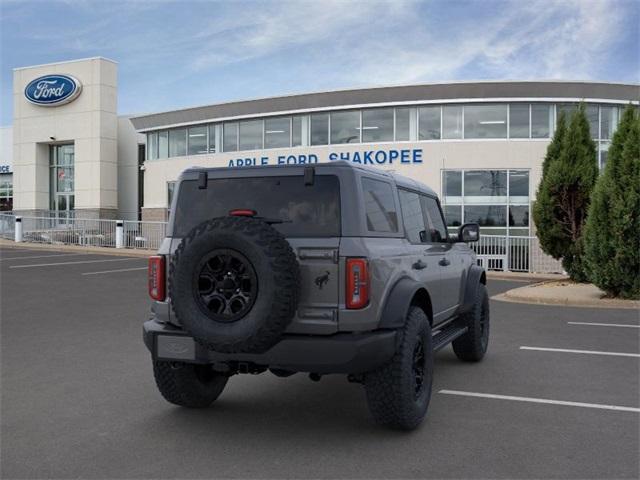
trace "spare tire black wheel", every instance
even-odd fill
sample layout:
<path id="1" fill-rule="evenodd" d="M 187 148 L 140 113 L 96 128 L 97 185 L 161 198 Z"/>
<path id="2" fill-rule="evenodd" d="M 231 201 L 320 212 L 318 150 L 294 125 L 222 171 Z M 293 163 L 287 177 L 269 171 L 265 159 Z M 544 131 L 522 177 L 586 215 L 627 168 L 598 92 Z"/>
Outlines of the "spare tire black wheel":
<path id="1" fill-rule="evenodd" d="M 284 236 L 268 224 L 258 219 L 231 216 L 216 218 L 202 223 L 192 229 L 179 245 L 170 264 L 169 292 L 173 308 L 179 321 L 197 342 L 212 350 L 225 353 L 260 353 L 266 351 L 278 341 L 295 314 L 299 296 L 299 266 L 294 252 Z"/>

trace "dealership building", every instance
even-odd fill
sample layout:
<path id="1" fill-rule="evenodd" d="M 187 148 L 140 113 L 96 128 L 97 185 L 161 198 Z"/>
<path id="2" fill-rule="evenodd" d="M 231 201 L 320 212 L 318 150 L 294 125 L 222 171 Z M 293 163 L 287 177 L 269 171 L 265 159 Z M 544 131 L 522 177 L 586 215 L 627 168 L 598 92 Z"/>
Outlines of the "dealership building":
<path id="1" fill-rule="evenodd" d="M 478 221 L 486 234 L 518 236 L 534 234 L 529 211 L 541 176 L 542 162 L 560 112 L 570 112 L 584 101 L 593 139 L 597 145 L 599 166 L 606 164 L 608 147 L 624 106 L 639 103 L 640 85 L 577 81 L 509 81 L 465 82 L 381 87 L 301 94 L 200 106 L 145 115 L 119 115 L 117 107 L 117 63 L 101 57 L 14 69 L 13 89 L 14 117 L 12 127 L 1 129 L 0 208 L 24 215 L 52 215 L 152 220 L 166 221 L 176 180 L 183 170 L 192 166 L 246 168 L 250 166 L 305 164 L 343 160 L 369 167 L 390 170 L 426 183 L 440 194 L 449 225 Z"/>

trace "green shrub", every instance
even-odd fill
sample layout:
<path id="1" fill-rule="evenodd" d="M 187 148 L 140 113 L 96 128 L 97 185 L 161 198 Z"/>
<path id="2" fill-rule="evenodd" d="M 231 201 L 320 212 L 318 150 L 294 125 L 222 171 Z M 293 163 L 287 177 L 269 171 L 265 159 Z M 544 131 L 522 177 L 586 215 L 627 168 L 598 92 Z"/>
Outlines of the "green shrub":
<path id="1" fill-rule="evenodd" d="M 592 190 L 598 174 L 595 144 L 590 136 L 589 125 L 583 104 L 571 117 L 568 127 L 564 130 L 561 116 L 553 139 L 548 148 L 543 169 L 543 175 L 533 209 L 533 216 L 542 250 L 557 259 L 562 259 L 563 267 L 574 281 L 582 282 L 587 280 L 583 259 L 583 244 L 582 235 Z"/>
<path id="2" fill-rule="evenodd" d="M 624 112 L 620 123 L 613 137 L 605 170 L 598 180 L 594 190 L 585 232 L 585 257 L 587 273 L 590 281 L 610 295 L 626 298 L 640 298 L 640 121 L 635 108 L 629 106 Z"/>

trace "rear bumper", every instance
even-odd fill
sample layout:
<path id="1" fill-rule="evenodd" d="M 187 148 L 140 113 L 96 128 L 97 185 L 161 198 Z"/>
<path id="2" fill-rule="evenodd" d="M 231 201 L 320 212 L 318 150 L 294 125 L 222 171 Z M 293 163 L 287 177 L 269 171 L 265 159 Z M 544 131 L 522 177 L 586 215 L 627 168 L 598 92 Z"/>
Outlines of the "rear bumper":
<path id="1" fill-rule="evenodd" d="M 279 342 L 266 352 L 259 354 L 241 353 L 229 354 L 212 351 L 198 344 L 183 330 L 168 324 L 159 323 L 153 319 L 144 323 L 143 330 L 144 343 L 150 351 L 154 360 L 159 360 L 209 364 L 239 362 L 299 372 L 330 373 L 349 373 L 354 374 L 372 371 L 390 361 L 396 349 L 396 330 L 383 330 L 361 334 L 341 333 L 328 336 L 296 335 L 284 335 Z"/>

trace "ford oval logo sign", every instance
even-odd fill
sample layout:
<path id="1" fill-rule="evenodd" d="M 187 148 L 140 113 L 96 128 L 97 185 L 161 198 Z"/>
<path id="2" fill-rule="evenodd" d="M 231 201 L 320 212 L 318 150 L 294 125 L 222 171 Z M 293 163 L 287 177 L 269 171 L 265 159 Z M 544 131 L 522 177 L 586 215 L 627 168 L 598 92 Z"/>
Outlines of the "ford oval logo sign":
<path id="1" fill-rule="evenodd" d="M 34 104 L 44 106 L 56 106 L 68 103 L 74 100 L 80 94 L 82 87 L 81 83 L 74 77 L 67 75 L 47 75 L 32 80 L 25 88 L 25 96 L 28 101 Z"/>

